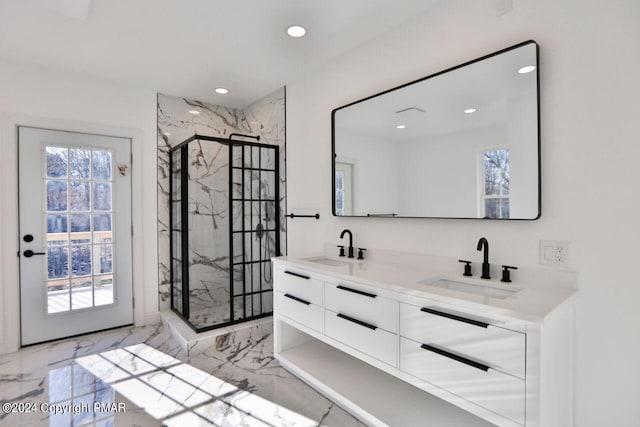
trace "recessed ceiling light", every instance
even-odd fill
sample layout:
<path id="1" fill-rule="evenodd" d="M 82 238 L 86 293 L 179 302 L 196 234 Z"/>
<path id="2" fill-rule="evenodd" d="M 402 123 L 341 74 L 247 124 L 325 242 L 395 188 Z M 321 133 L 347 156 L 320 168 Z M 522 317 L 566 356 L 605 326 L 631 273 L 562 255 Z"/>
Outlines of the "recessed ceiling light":
<path id="1" fill-rule="evenodd" d="M 200 113 L 200 111 L 196 110 L 189 110 L 188 112 L 193 115 L 199 115 Z"/>
<path id="2" fill-rule="evenodd" d="M 529 73 L 535 70 L 536 68 L 535 66 L 531 65 L 527 66 L 525 66 L 521 67 L 518 71 L 518 73 L 523 74 Z"/>
<path id="3" fill-rule="evenodd" d="M 395 127 L 398 129 L 405 129 L 406 127 L 406 125 L 402 124 L 398 125 Z"/>
<path id="4" fill-rule="evenodd" d="M 215 89 L 215 92 L 219 94 L 227 94 L 229 92 L 228 89 L 220 87 L 219 87 Z"/>
<path id="5" fill-rule="evenodd" d="M 465 109 L 464 112 L 465 114 L 469 114 L 474 113 L 477 111 L 475 108 L 467 108 L 469 109 Z"/>
<path id="6" fill-rule="evenodd" d="M 166 136 L 171 136 L 172 134 L 168 132 L 164 132 L 163 135 Z"/>
<path id="7" fill-rule="evenodd" d="M 306 29 L 301 26 L 295 25 L 288 28 L 287 29 L 287 33 L 290 37 L 297 38 L 303 37 L 306 33 Z"/>

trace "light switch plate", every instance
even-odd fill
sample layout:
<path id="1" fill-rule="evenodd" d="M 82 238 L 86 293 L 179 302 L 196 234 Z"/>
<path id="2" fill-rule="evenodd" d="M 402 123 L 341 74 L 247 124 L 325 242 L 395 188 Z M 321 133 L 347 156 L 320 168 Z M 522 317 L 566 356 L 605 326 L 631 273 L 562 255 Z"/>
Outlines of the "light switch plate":
<path id="1" fill-rule="evenodd" d="M 539 253 L 539 263 L 543 265 L 559 267 L 568 267 L 569 247 L 569 241 L 544 240 L 540 240 Z"/>

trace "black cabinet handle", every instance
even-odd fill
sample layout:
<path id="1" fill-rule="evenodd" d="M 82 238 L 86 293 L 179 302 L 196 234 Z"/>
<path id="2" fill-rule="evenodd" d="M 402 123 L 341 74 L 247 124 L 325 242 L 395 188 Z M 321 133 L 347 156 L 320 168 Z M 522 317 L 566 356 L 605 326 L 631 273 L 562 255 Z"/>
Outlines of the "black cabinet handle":
<path id="1" fill-rule="evenodd" d="M 486 328 L 490 325 L 484 322 L 479 321 L 465 318 L 463 317 L 448 313 L 437 311 L 429 308 L 423 307 L 420 311 L 436 315 L 458 321 L 470 324 L 476 326 Z"/>
<path id="2" fill-rule="evenodd" d="M 44 255 L 47 253 L 43 252 L 35 252 L 29 249 L 29 250 L 24 251 L 23 254 L 25 257 L 29 258 L 35 255 Z"/>
<path id="3" fill-rule="evenodd" d="M 341 285 L 340 285 L 336 287 L 338 289 L 354 293 L 372 298 L 376 298 L 378 296 L 375 294 L 369 293 L 367 292 L 354 289 Z"/>
<path id="4" fill-rule="evenodd" d="M 293 275 L 294 276 L 308 280 L 310 279 L 310 277 L 297 273 L 286 270 L 285 269 L 285 274 Z"/>
<path id="5" fill-rule="evenodd" d="M 422 344 L 421 348 L 438 354 L 440 355 L 473 367 L 482 370 L 486 372 L 490 367 L 486 365 L 482 364 L 458 355 L 450 353 L 446 351 L 426 344 Z"/>
<path id="6" fill-rule="evenodd" d="M 377 326 L 372 325 L 370 324 L 340 313 L 336 316 L 344 319 L 357 324 L 373 330 L 377 330 Z"/>
<path id="7" fill-rule="evenodd" d="M 297 297 L 289 294 L 285 294 L 284 296 L 298 302 L 306 305 L 310 305 L 311 303 L 307 301 Z"/>

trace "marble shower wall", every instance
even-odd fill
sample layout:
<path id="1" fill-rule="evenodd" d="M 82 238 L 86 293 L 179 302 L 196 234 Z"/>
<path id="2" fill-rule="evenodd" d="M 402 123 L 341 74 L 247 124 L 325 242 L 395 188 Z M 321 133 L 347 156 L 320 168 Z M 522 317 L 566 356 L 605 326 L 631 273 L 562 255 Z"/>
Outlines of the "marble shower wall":
<path id="1" fill-rule="evenodd" d="M 169 149 L 195 134 L 227 138 L 232 132 L 261 136 L 261 143 L 280 146 L 280 175 L 278 181 L 280 193 L 280 251 L 286 254 L 286 223 L 284 215 L 286 211 L 285 124 L 285 90 L 282 88 L 243 109 L 236 109 L 208 104 L 193 100 L 158 94 L 158 240 L 160 309 L 170 308 L 169 185 Z M 228 284 L 229 267 L 228 248 L 229 229 L 228 220 L 228 149 L 214 142 L 199 144 L 195 141 L 190 145 L 189 162 L 191 175 L 189 208 L 192 231 L 190 235 L 191 281 L 190 286 L 192 314 L 200 308 L 207 313 L 205 323 L 211 324 L 212 308 L 224 318 L 229 312 L 228 290 L 221 283 Z M 201 111 L 199 115 L 190 115 L 189 110 Z"/>
<path id="2" fill-rule="evenodd" d="M 188 145 L 188 198 L 189 262 L 189 301 L 190 319 L 195 326 L 202 327 L 230 321 L 229 285 L 230 260 L 228 256 L 229 248 L 229 147 L 216 142 L 195 140 Z"/>

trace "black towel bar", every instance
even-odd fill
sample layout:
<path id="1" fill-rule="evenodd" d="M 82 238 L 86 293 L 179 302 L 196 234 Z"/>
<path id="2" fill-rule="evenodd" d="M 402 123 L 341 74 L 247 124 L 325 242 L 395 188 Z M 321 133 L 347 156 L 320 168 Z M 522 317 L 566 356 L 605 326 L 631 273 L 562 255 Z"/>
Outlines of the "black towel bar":
<path id="1" fill-rule="evenodd" d="M 317 213 L 313 215 L 300 215 L 291 213 L 286 215 L 286 216 L 290 218 L 312 218 L 319 219 L 321 214 Z"/>

